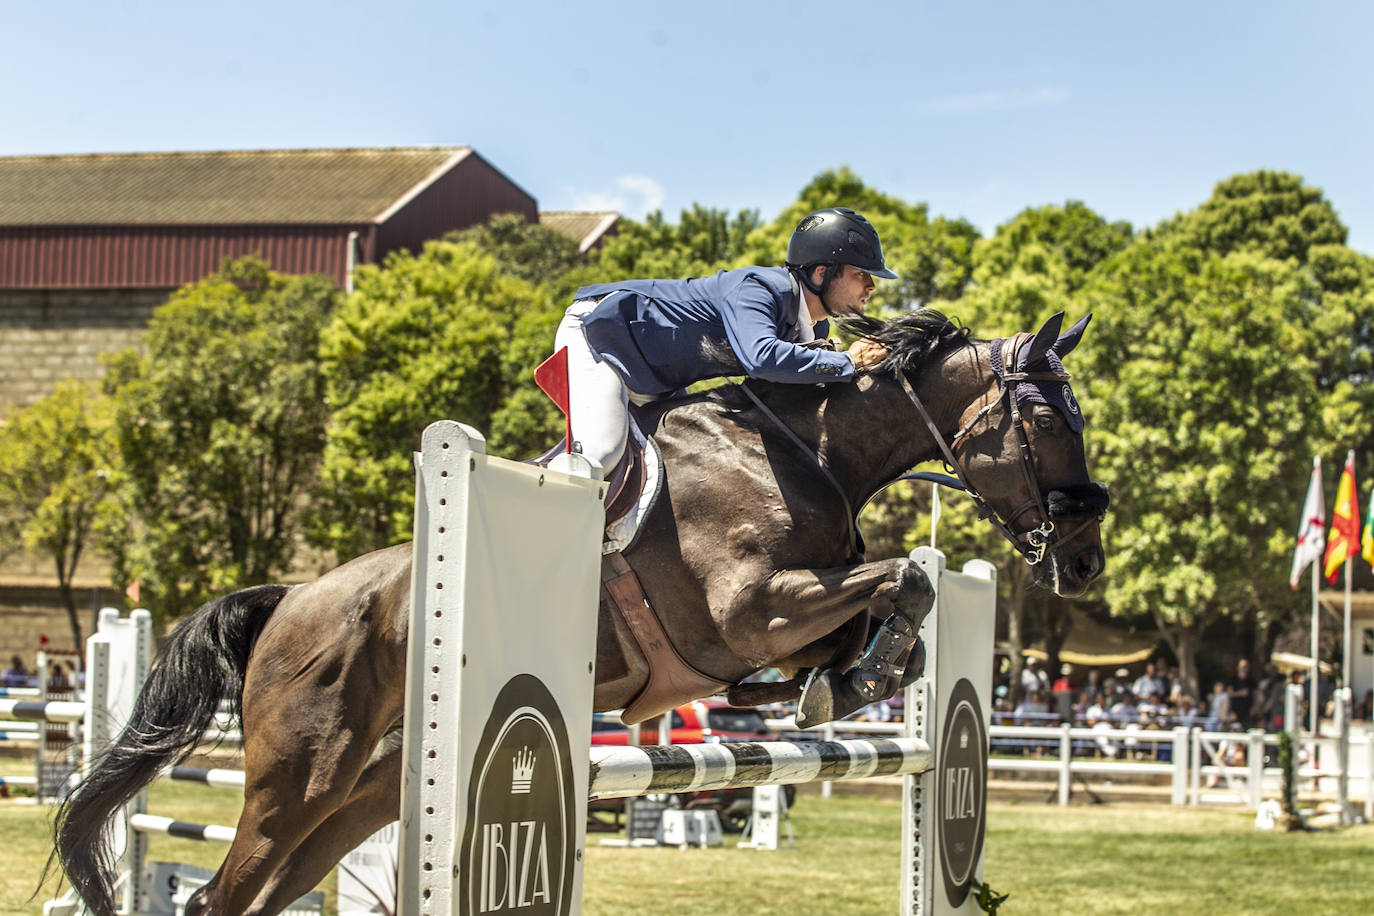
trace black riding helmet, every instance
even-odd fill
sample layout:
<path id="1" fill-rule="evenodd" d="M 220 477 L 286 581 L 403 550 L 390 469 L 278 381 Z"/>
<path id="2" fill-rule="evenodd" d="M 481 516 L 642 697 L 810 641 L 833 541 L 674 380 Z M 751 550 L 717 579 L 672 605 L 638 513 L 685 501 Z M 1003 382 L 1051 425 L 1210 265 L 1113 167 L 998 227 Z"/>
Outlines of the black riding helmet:
<path id="1" fill-rule="evenodd" d="M 838 265 L 849 265 L 880 278 L 898 279 L 898 275 L 886 267 L 877 230 L 862 215 L 848 208 L 830 208 L 812 212 L 799 222 L 790 239 L 785 263 L 814 294 L 822 295 Z M 820 285 L 813 284 L 809 275 L 811 268 L 819 264 L 827 266 Z"/>

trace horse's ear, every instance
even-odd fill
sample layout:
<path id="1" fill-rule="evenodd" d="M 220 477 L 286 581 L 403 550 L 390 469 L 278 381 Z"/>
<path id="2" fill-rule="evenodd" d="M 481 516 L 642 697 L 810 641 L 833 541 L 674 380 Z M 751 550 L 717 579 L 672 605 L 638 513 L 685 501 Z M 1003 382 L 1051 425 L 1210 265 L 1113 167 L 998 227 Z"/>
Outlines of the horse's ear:
<path id="1" fill-rule="evenodd" d="M 1029 369 L 1043 361 L 1046 353 L 1053 347 L 1057 340 L 1064 316 L 1062 311 L 1051 316 L 1037 333 L 1025 351 L 1026 355 L 1020 368 L 1024 370 Z"/>
<path id="2" fill-rule="evenodd" d="M 1066 332 L 1060 336 L 1052 348 L 1053 352 L 1062 359 L 1078 345 L 1086 328 L 1092 317 L 1091 312 L 1079 320 Z"/>

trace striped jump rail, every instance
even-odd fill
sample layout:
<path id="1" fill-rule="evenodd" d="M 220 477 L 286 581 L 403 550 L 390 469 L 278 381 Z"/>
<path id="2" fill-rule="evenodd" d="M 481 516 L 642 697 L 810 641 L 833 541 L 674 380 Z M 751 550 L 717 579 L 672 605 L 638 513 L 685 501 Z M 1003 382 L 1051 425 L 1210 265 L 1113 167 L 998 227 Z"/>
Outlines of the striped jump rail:
<path id="1" fill-rule="evenodd" d="M 926 743 L 916 738 L 877 738 L 810 742 L 752 742 L 635 747 L 591 747 L 589 798 L 615 798 L 662 792 L 671 793 L 809 782 L 819 780 L 849 780 L 920 773 L 932 767 L 932 754 Z M 173 781 L 194 782 L 217 787 L 243 789 L 243 771 L 176 766 L 164 771 L 162 777 Z"/>
<path id="2" fill-rule="evenodd" d="M 129 825 L 133 830 L 143 833 L 159 833 L 178 838 L 207 842 L 232 843 L 236 833 L 235 828 L 221 825 L 202 825 L 144 813 L 135 813 L 130 816 Z"/>
<path id="3" fill-rule="evenodd" d="M 245 785 L 245 775 L 243 771 L 223 768 L 198 768 L 186 766 L 174 766 L 162 771 L 161 778 L 172 781 L 193 782 L 220 788 L 232 788 L 243 789 Z"/>
<path id="4" fill-rule="evenodd" d="M 84 703 L 72 701 L 34 701 L 15 699 L 0 699 L 0 719 L 27 721 L 70 722 L 80 721 L 85 717 L 86 707 Z"/>
<path id="5" fill-rule="evenodd" d="M 0 698 L 37 698 L 41 696 L 40 690 L 35 687 L 0 687 Z"/>
<path id="6" fill-rule="evenodd" d="M 821 780 L 849 780 L 920 773 L 933 767 L 932 754 L 927 742 L 914 738 L 876 738 L 811 742 L 754 742 L 637 747 L 597 747 L 591 749 L 589 798 L 615 798 L 662 792 L 670 793 L 800 783 Z"/>
<path id="7" fill-rule="evenodd" d="M 40 735 L 36 730 L 0 730 L 0 742 L 38 742 Z"/>

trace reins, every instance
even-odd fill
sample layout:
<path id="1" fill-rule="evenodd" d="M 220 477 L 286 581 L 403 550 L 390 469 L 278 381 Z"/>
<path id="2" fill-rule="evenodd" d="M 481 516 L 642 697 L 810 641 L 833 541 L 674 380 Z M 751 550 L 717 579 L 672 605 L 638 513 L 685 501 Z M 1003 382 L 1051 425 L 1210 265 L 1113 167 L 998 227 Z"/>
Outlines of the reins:
<path id="1" fill-rule="evenodd" d="M 1056 527 L 1035 475 L 1030 443 L 1015 394 L 1015 384 L 1022 382 L 1066 382 L 1070 376 L 1064 371 L 1027 372 L 998 372 L 999 395 L 988 402 L 947 441 L 904 373 L 899 370 L 894 373 L 940 450 L 944 463 L 957 477 L 928 472 L 915 472 L 901 475 L 883 484 L 860 507 L 860 512 L 874 496 L 901 480 L 926 480 L 964 491 L 978 507 L 980 519 L 988 519 L 1030 566 L 1042 563 L 1050 545 L 1056 541 L 1069 539 L 1101 515 L 1087 517 L 1065 537 L 1056 537 Z M 954 449 L 996 408 L 1004 402 L 1017 436 L 1021 469 L 1031 498 L 1003 519 L 969 481 Z M 800 439 L 751 389 L 746 380 L 740 387 L 765 417 L 783 433 L 803 453 L 811 457 L 832 489 L 839 495 L 850 523 L 848 529 L 850 560 L 862 559 L 861 538 L 857 528 L 857 516 L 848 497 L 819 452 Z M 1037 511 L 1041 524 L 1019 534 L 1009 526 L 1030 509 Z M 1016 353 L 1018 346 L 1032 335 L 1019 334 L 1003 341 L 1004 352 Z"/>
<path id="2" fill-rule="evenodd" d="M 769 420 L 784 433 L 786 437 L 804 453 L 814 459 L 824 478 L 839 496 L 844 506 L 845 516 L 848 521 L 849 561 L 858 562 L 862 560 L 863 552 L 860 546 L 860 537 L 857 530 L 857 515 L 853 510 L 851 502 L 819 452 L 810 447 L 755 394 L 746 380 L 740 386 L 756 407 Z"/>
<path id="3" fill-rule="evenodd" d="M 1052 542 L 1055 527 L 1046 507 L 1034 474 L 1029 442 L 1015 398 L 1013 384 L 1020 381 L 1067 381 L 1068 373 L 1008 373 L 999 377 L 999 397 L 991 400 L 947 442 L 904 373 L 898 371 L 896 375 L 904 391 L 917 410 L 942 453 L 945 464 L 956 474 L 960 487 L 978 507 L 980 518 L 988 519 L 1032 567 L 1042 562 L 1048 545 Z M 969 481 L 953 449 L 994 409 L 1004 401 L 1008 403 L 1013 425 L 1017 434 L 1021 466 L 1031 498 L 1003 520 Z M 1038 511 L 1042 524 L 1019 535 L 1011 530 L 1010 524 L 1030 507 Z M 1011 352 L 1015 352 L 1016 341 L 1025 335 L 1019 335 L 1004 342 L 1004 347 L 1011 346 Z M 908 474 L 896 479 L 912 479 Z M 882 486 L 879 491 L 897 481 Z"/>

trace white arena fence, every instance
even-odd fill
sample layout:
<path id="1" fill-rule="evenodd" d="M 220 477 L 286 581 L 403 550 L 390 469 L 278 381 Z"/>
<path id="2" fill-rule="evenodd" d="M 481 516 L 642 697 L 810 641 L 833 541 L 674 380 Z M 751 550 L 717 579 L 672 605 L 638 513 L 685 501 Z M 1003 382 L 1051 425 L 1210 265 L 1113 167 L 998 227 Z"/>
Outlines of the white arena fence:
<path id="1" fill-rule="evenodd" d="M 1241 804 L 1257 810 L 1262 801 L 1280 797 L 1282 772 L 1275 764 L 1279 735 L 1259 730 L 1216 732 L 1197 727 L 1160 730 L 1079 726 L 1065 723 L 1057 726 L 990 725 L 991 750 L 989 771 L 1013 774 L 1041 774 L 1056 779 L 1058 804 L 1069 804 L 1075 782 L 1092 791 L 1087 778 L 1144 777 L 1175 805 Z M 1295 751 L 1302 762 L 1297 771 L 1300 791 L 1337 799 L 1342 774 L 1339 736 L 1303 734 L 1294 737 Z M 1365 819 L 1374 821 L 1374 731 L 1350 736 L 1349 767 L 1350 794 L 1361 798 Z M 830 740 L 849 735 L 899 735 L 901 722 L 841 721 L 799 732 L 791 718 L 764 720 L 771 730 L 805 739 Z"/>

